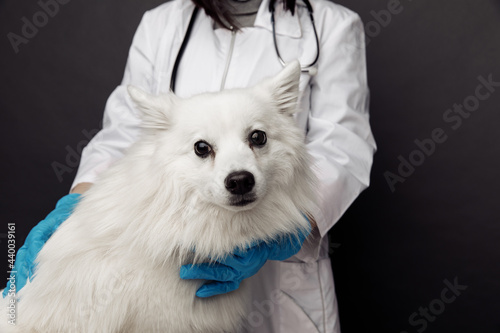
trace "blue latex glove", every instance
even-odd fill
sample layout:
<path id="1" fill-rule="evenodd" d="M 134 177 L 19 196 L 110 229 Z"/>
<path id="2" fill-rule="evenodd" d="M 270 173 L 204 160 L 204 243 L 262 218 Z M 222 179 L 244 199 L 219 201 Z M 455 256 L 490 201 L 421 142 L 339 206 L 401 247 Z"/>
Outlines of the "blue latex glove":
<path id="1" fill-rule="evenodd" d="M 277 260 L 281 261 L 289 258 L 299 252 L 311 229 L 309 222 L 309 229 L 307 234 L 300 233 L 298 238 L 294 236 L 286 236 L 270 242 L 260 242 L 244 250 L 236 250 L 230 255 L 223 259 L 213 263 L 207 263 L 183 265 L 180 270 L 180 275 L 181 279 L 202 279 L 209 280 L 197 290 L 196 296 L 201 297 L 209 297 L 229 292 L 238 289 L 241 281 L 252 276 L 257 273 L 267 260 Z"/>
<path id="2" fill-rule="evenodd" d="M 15 277 L 16 293 L 25 286 L 28 278 L 32 279 L 36 266 L 34 262 L 39 252 L 51 236 L 57 229 L 61 223 L 65 221 L 69 217 L 80 198 L 80 194 L 69 194 L 63 197 L 57 202 L 56 207 L 47 217 L 36 225 L 30 232 L 27 237 L 23 246 L 18 251 L 16 257 L 14 266 L 11 270 L 17 272 L 10 275 Z M 4 298 L 8 294 L 11 284 L 10 279 L 2 294 Z"/>

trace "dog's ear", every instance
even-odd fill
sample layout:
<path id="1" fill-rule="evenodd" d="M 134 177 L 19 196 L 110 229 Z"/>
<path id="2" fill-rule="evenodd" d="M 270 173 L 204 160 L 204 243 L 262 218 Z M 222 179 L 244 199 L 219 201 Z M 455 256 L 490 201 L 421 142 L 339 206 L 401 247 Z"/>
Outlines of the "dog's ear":
<path id="1" fill-rule="evenodd" d="M 283 70 L 278 73 L 277 75 L 262 82 L 259 86 L 272 95 L 272 99 L 276 102 L 280 112 L 288 115 L 292 115 L 298 111 L 297 106 L 297 102 L 299 94 L 299 83 L 301 70 L 299 60 L 294 60 L 285 66 Z"/>
<path id="2" fill-rule="evenodd" d="M 170 110 L 174 101 L 175 96 L 172 94 L 167 94 L 156 96 L 150 94 L 132 85 L 127 85 L 128 92 L 132 100 L 142 113 L 142 120 L 141 127 L 152 129 L 167 129 L 170 124 L 169 118 L 170 116 Z"/>

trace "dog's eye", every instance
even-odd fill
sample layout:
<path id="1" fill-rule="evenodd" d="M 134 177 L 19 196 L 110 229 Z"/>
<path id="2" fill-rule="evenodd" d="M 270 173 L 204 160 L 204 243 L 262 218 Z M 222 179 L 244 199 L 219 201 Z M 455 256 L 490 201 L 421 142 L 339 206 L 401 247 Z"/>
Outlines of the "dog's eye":
<path id="1" fill-rule="evenodd" d="M 194 150 L 196 154 L 197 155 L 202 158 L 204 158 L 208 156 L 212 151 L 212 147 L 207 143 L 203 141 L 199 141 L 194 144 Z"/>
<path id="2" fill-rule="evenodd" d="M 267 141 L 267 137 L 265 132 L 258 130 L 256 130 L 252 132 L 249 137 L 249 141 L 255 146 L 261 147 L 261 146 L 265 145 Z"/>

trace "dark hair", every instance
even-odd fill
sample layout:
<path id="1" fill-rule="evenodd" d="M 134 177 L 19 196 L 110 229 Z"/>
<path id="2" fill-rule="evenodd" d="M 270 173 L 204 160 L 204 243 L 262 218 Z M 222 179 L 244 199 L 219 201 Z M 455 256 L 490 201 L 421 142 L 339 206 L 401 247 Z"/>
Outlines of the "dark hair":
<path id="1" fill-rule="evenodd" d="M 240 28 L 236 22 L 232 13 L 233 6 L 231 5 L 230 0 L 192 0 L 195 5 L 200 8 L 204 9 L 206 14 L 212 18 L 212 19 L 226 29 L 231 30 L 231 25 L 236 31 Z M 284 10 L 290 10 L 293 16 L 294 14 L 296 0 L 282 0 Z M 270 0 L 270 7 L 275 5 L 276 0 Z"/>

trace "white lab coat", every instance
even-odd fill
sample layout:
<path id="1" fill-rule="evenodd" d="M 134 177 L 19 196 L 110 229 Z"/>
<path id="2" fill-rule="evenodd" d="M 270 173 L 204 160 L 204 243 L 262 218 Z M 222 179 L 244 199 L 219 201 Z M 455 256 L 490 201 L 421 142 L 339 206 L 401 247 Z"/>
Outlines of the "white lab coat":
<path id="1" fill-rule="evenodd" d="M 296 117 L 298 125 L 306 131 L 308 151 L 314 158 L 321 185 L 319 189 L 322 199 L 320 210 L 313 212 L 318 228 L 298 254 L 285 262 L 270 261 L 253 277 L 248 280 L 252 287 L 252 302 L 244 332 L 277 333 L 340 332 L 333 278 L 328 252 L 327 233 L 361 191 L 367 187 L 375 144 L 369 124 L 368 100 L 363 27 L 358 15 L 341 6 L 325 0 L 312 0 L 321 53 L 317 64 L 318 74 L 312 77 L 302 73 L 300 103 L 302 110 Z M 110 96 L 105 109 L 103 127 L 83 151 L 79 169 L 73 185 L 83 182 L 94 182 L 98 174 L 123 155 L 124 151 L 137 138 L 139 121 L 138 114 L 126 92 L 126 86 L 130 83 L 155 94 L 167 92 L 174 63 L 193 10 L 193 4 L 188 0 L 173 0 L 145 13 L 133 40 L 122 84 Z M 225 88 L 243 87 L 255 84 L 265 77 L 273 75 L 282 69 L 273 46 L 268 0 L 263 0 L 256 17 L 254 27 L 244 28 L 234 36 L 234 44 L 231 51 L 232 32 L 221 29 L 214 30 L 212 21 L 201 9 L 195 22 L 191 36 L 178 70 L 176 93 L 182 97 L 209 91 L 219 91 L 226 66 L 228 66 Z M 305 6 L 299 2 L 295 16 L 283 11 L 281 4 L 276 4 L 276 29 L 280 52 L 285 61 L 299 59 L 302 64 L 309 64 L 316 55 L 316 47 L 311 23 Z"/>

